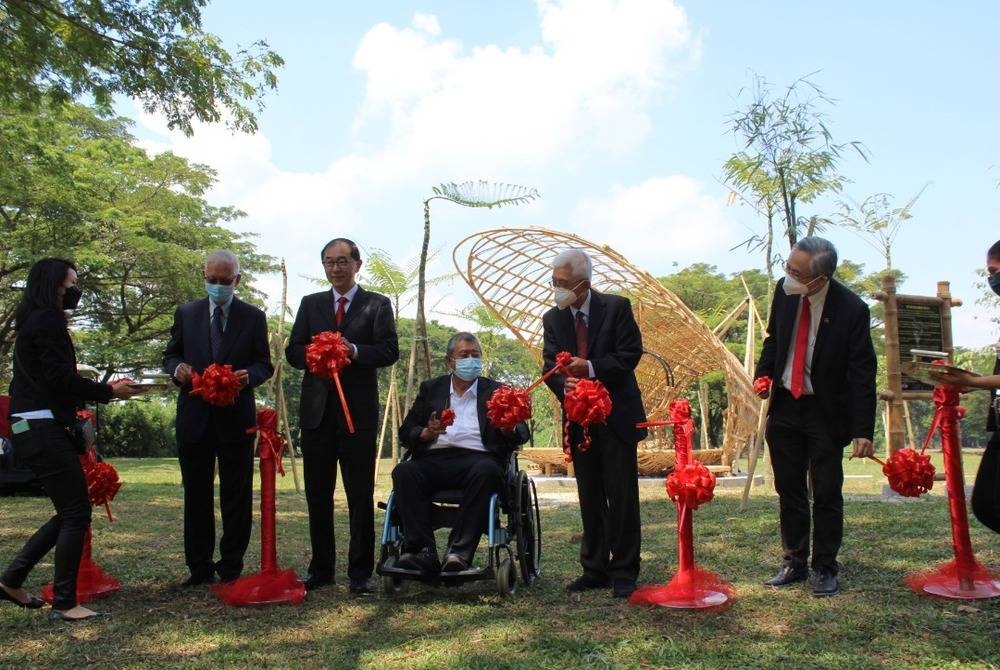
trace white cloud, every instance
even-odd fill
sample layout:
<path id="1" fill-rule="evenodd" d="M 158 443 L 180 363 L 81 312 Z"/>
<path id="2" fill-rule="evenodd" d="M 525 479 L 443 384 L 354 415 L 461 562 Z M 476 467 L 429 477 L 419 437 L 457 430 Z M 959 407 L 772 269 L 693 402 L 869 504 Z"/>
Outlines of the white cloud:
<path id="1" fill-rule="evenodd" d="M 584 237 L 598 243 L 607 244 L 626 257 L 635 265 L 654 274 L 664 274 L 671 271 L 674 261 L 682 267 L 698 261 L 713 262 L 735 244 L 737 227 L 730 218 L 722 200 L 705 194 L 700 182 L 682 174 L 663 177 L 653 177 L 633 186 L 614 185 L 608 196 L 587 198 L 579 202 L 574 218 L 574 227 Z"/>

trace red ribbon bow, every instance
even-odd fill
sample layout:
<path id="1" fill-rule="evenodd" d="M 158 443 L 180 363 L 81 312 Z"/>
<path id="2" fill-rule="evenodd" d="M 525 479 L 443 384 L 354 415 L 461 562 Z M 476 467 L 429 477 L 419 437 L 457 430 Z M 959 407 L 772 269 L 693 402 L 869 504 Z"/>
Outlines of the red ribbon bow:
<path id="1" fill-rule="evenodd" d="M 324 331 L 313 335 L 310 344 L 306 346 L 306 363 L 308 371 L 316 375 L 333 380 L 336 387 L 349 432 L 353 434 L 355 431 L 353 422 L 341 383 L 339 374 L 351 361 L 352 348 L 337 331 Z"/>
<path id="2" fill-rule="evenodd" d="M 666 478 L 666 487 L 667 493 L 671 500 L 692 510 L 697 509 L 700 505 L 713 499 L 716 482 L 716 477 L 702 462 L 695 461 L 674 469 Z"/>
<path id="3" fill-rule="evenodd" d="M 491 397 L 486 403 L 487 417 L 491 425 L 502 430 L 512 430 L 517 424 L 530 418 L 532 413 L 531 401 L 527 391 L 504 385 L 494 391 Z"/>
<path id="4" fill-rule="evenodd" d="M 256 419 L 256 426 L 246 430 L 248 434 L 257 433 L 257 453 L 260 459 L 274 459 L 276 463 L 278 474 L 285 475 L 281 459 L 286 447 L 284 438 L 277 429 L 277 413 L 274 409 L 267 407 L 262 407 L 257 410 Z"/>
<path id="5" fill-rule="evenodd" d="M 765 375 L 754 380 L 753 385 L 754 393 L 758 396 L 768 391 L 769 393 L 772 381 L 771 377 Z"/>
<path id="6" fill-rule="evenodd" d="M 449 408 L 445 408 L 441 413 L 439 421 L 442 427 L 446 428 L 451 426 L 454 422 L 455 418 L 455 413 L 453 409 Z"/>
<path id="7" fill-rule="evenodd" d="M 565 393 L 563 402 L 566 424 L 564 428 L 564 443 L 563 447 L 566 462 L 572 462 L 572 446 L 569 439 L 569 423 L 573 422 L 581 425 L 583 432 L 583 441 L 576 447 L 581 451 L 587 451 L 592 441 L 589 432 L 589 426 L 593 423 L 605 423 L 612 409 L 612 403 L 607 388 L 597 379 L 578 379 L 572 392 Z"/>
<path id="8" fill-rule="evenodd" d="M 241 391 L 240 382 L 230 364 L 211 363 L 201 374 L 196 372 L 192 374 L 191 383 L 192 389 L 189 394 L 193 396 L 201 396 L 205 402 L 214 406 L 222 407 L 234 405 Z"/>

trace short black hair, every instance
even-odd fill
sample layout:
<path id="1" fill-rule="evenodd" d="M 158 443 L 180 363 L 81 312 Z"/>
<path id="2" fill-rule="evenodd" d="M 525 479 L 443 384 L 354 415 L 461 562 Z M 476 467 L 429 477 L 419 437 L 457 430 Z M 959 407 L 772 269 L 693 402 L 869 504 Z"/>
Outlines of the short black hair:
<path id="1" fill-rule="evenodd" d="M 992 258 L 1000 260 L 1000 239 L 989 248 L 987 254 L 987 258 Z"/>
<path id="2" fill-rule="evenodd" d="M 359 262 L 361 261 L 360 251 L 357 245 L 350 239 L 337 237 L 331 240 L 322 248 L 320 257 L 322 262 L 324 258 L 326 250 L 330 247 L 339 243 L 344 243 L 348 245 L 350 249 L 352 259 Z"/>
<path id="3" fill-rule="evenodd" d="M 61 305 L 56 291 L 63 283 L 69 270 L 76 270 L 76 266 L 70 261 L 62 258 L 46 257 L 35 262 L 29 271 L 25 287 L 15 313 L 15 330 L 19 329 L 33 311 L 43 309 L 60 309 Z"/>

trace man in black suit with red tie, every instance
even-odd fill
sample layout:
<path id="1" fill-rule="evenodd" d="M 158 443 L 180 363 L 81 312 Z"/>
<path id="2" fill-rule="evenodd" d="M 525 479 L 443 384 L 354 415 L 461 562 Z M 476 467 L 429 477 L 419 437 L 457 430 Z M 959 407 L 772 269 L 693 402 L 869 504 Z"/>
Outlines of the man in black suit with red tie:
<path id="1" fill-rule="evenodd" d="M 333 289 L 304 297 L 298 310 L 285 353 L 289 364 L 300 369 L 306 369 L 306 348 L 315 334 L 325 331 L 337 331 L 352 346 L 351 362 L 339 375 L 355 431 L 350 434 L 334 382 L 306 371 L 302 383 L 300 406 L 301 443 L 312 555 L 305 586 L 311 590 L 334 583 L 335 543 L 333 516 L 333 497 L 338 462 L 342 471 L 349 515 L 350 537 L 348 556 L 349 589 L 352 596 L 372 593 L 371 577 L 374 567 L 374 492 L 375 452 L 380 410 L 377 377 L 378 368 L 392 365 L 399 357 L 398 342 L 392 305 L 387 297 L 365 290 L 356 284 L 355 277 L 362 264 L 358 246 L 348 239 L 337 238 L 324 245 L 320 258 Z"/>
<path id="2" fill-rule="evenodd" d="M 592 443 L 586 452 L 576 448 L 583 440 L 580 428 L 574 424 L 569 433 L 583 525 L 580 558 L 583 574 L 566 587 L 572 592 L 611 587 L 615 597 L 628 597 L 635 589 L 639 571 L 641 535 L 638 492 L 637 443 L 646 436 L 646 429 L 637 429 L 636 424 L 646 419 L 640 392 L 634 371 L 643 353 L 641 335 L 628 298 L 600 293 L 591 288 L 592 265 L 588 256 L 580 250 L 569 250 L 558 255 L 553 262 L 552 282 L 556 306 L 543 315 L 544 342 L 543 355 L 545 372 L 554 367 L 556 354 L 564 350 L 573 354 L 568 377 L 557 373 L 546 382 L 562 403 L 565 393 L 574 387 L 577 379 L 598 379 L 607 389 L 613 403 L 606 425 L 594 424 L 589 427 Z"/>
<path id="3" fill-rule="evenodd" d="M 191 575 L 183 584 L 192 586 L 214 582 L 216 573 L 223 582 L 238 579 L 243 568 L 243 558 L 249 542 L 252 522 L 253 438 L 247 431 L 256 425 L 256 408 L 253 390 L 273 375 L 265 314 L 259 309 L 236 298 L 233 293 L 240 280 L 239 259 L 229 251 L 215 251 L 207 257 L 204 270 L 205 286 L 209 297 L 184 304 L 176 310 L 170 339 L 164 353 L 163 368 L 180 387 L 177 405 L 176 426 L 179 460 L 184 490 L 184 535 L 185 557 Z M 234 405 L 222 408 L 209 405 L 202 397 L 190 395 L 192 373 L 202 373 L 211 363 L 230 364 L 243 387 Z M 213 491 L 216 458 L 220 483 L 220 503 L 223 532 L 219 543 L 220 561 L 213 563 L 215 529 Z"/>
<path id="4" fill-rule="evenodd" d="M 808 579 L 810 510 L 807 475 L 812 479 L 812 542 L 813 595 L 830 597 L 839 591 L 837 556 L 843 536 L 843 447 L 853 444 L 852 458 L 872 456 L 876 405 L 875 381 L 877 364 L 871 338 L 869 308 L 859 297 L 832 278 L 837 266 L 837 250 L 825 238 L 805 237 L 794 245 L 785 266 L 786 276 L 778 282 L 771 306 L 767 333 L 755 376 L 772 378 L 772 396 L 766 429 L 780 511 L 780 525 L 784 556 L 780 571 L 764 585 L 780 587 Z"/>

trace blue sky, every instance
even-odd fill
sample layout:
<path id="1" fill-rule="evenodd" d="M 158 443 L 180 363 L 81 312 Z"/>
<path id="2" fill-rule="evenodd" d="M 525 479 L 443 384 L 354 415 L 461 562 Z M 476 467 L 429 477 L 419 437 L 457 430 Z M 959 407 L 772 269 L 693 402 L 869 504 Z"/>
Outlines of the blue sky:
<path id="1" fill-rule="evenodd" d="M 484 179 L 536 187 L 543 199 L 530 205 L 486 212 L 435 202 L 431 246 L 441 252 L 431 274 L 451 271 L 451 247 L 467 235 L 486 228 L 536 225 L 572 232 L 618 250 L 640 268 L 659 276 L 696 262 L 710 262 L 725 272 L 762 267 L 761 257 L 731 247 L 762 228 L 758 217 L 747 207 L 727 204 L 727 189 L 720 184 L 723 163 L 738 147 L 725 121 L 750 99 L 739 94 L 756 72 L 781 87 L 806 74 L 838 103 L 825 111 L 835 141 L 863 141 L 871 162 L 846 154 L 840 171 L 852 181 L 842 194 L 859 202 L 873 193 L 890 193 L 898 207 L 927 185 L 894 245 L 894 264 L 908 276 L 901 292 L 933 295 L 938 280 L 948 280 L 965 305 L 954 312 L 956 345 L 981 346 L 999 339 L 990 311 L 974 303 L 984 292 L 977 284 L 985 249 L 1000 237 L 996 214 L 1000 200 L 1000 98 L 996 85 L 1000 51 L 994 32 L 1000 21 L 1000 5 L 992 2 L 669 2 L 665 1 L 329 2 L 266 3 L 255 0 L 215 0 L 204 11 L 204 26 L 232 47 L 262 37 L 287 60 L 277 92 L 268 97 L 257 136 L 233 136 L 220 127 L 198 127 L 193 140 L 164 132 L 162 120 L 138 115 L 126 104 L 121 112 L 138 118 L 137 134 L 151 150 L 171 149 L 220 171 L 212 202 L 239 206 L 249 214 L 239 229 L 257 233 L 260 248 L 287 260 L 292 278 L 290 303 L 316 288 L 300 276 L 322 276 L 317 251 L 332 236 L 351 236 L 365 249 L 382 248 L 401 264 L 418 256 L 424 199 L 442 182 Z M 826 234 L 847 258 L 873 271 L 881 267 L 880 254 L 853 233 L 837 229 Z M 474 299 L 458 282 L 435 290 L 433 319 L 456 323 L 450 315 Z M 799 210 L 824 217 L 837 209 L 832 199 Z M 274 298 L 280 294 L 274 278 L 260 283 Z"/>

